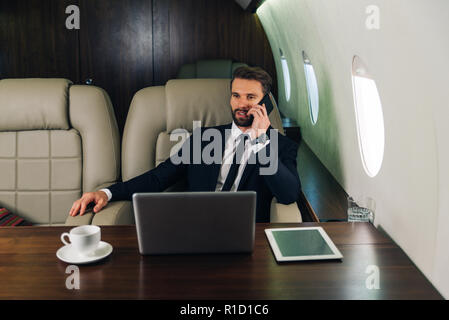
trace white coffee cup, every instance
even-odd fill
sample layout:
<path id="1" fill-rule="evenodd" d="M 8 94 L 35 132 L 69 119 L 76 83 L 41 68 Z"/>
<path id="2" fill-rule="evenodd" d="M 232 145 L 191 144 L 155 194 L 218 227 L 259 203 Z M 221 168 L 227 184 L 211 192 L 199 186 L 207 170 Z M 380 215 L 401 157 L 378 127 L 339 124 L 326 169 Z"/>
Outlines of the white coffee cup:
<path id="1" fill-rule="evenodd" d="M 101 237 L 101 231 L 100 227 L 93 225 L 84 225 L 71 229 L 69 233 L 63 233 L 61 236 L 61 241 L 66 245 L 70 245 L 77 251 L 81 254 L 86 255 L 94 251 L 98 247 Z M 70 243 L 65 240 L 65 237 L 69 237 Z"/>

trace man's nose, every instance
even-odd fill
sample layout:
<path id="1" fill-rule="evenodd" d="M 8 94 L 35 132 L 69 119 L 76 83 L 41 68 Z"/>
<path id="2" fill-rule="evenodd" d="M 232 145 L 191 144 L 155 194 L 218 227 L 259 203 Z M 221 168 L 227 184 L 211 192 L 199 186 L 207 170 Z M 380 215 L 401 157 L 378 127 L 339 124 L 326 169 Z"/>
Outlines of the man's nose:
<path id="1" fill-rule="evenodd" d="M 245 99 L 241 99 L 239 102 L 239 108 L 241 109 L 248 110 L 252 107 L 251 106 L 247 100 Z"/>

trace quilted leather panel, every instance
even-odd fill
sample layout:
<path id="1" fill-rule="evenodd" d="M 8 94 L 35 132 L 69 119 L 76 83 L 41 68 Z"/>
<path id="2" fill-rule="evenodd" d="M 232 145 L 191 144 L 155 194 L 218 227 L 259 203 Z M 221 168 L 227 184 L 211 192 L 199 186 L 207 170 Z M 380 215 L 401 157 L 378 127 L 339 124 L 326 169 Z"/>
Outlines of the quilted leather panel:
<path id="1" fill-rule="evenodd" d="M 43 224 L 64 223 L 72 203 L 81 196 L 82 188 L 82 155 L 81 138 L 78 132 L 73 130 L 44 130 L 9 132 L 0 132 L 0 140 L 1 144 L 0 157 L 0 207 L 5 207 L 33 223 Z"/>

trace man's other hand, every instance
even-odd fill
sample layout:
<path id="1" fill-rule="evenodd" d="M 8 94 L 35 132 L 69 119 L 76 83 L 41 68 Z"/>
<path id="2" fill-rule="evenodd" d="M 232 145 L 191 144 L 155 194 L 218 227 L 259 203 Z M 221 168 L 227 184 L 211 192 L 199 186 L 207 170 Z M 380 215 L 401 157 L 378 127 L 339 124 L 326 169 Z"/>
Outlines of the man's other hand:
<path id="1" fill-rule="evenodd" d="M 108 202 L 108 198 L 106 194 L 102 191 L 92 192 L 84 193 L 81 198 L 74 202 L 71 209 L 69 213 L 70 216 L 77 216 L 79 212 L 81 216 L 85 213 L 87 205 L 93 202 L 96 204 L 93 210 L 94 213 L 98 213 L 102 208 L 106 206 Z"/>

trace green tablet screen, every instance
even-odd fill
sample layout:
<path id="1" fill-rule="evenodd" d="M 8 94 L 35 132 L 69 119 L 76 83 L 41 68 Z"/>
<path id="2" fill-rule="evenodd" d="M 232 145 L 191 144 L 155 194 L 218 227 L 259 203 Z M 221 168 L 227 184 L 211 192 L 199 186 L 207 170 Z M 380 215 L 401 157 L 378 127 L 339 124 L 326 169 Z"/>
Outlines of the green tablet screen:
<path id="1" fill-rule="evenodd" d="M 328 255 L 332 255 L 333 253 L 331 249 L 323 238 L 318 230 L 289 230 L 277 231 L 273 230 L 272 232 L 273 236 L 276 241 L 281 253 L 284 257 L 301 256 Z"/>

